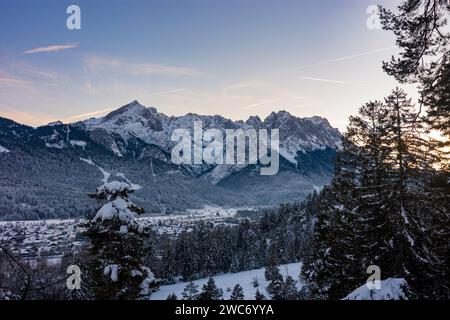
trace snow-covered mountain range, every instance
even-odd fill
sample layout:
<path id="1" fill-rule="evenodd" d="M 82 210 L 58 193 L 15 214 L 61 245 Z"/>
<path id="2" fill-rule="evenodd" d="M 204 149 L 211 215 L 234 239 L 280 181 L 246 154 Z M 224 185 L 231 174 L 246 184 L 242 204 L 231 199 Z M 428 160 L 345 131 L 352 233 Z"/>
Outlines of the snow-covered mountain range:
<path id="1" fill-rule="evenodd" d="M 170 117 L 151 107 L 146 108 L 137 101 L 133 101 L 129 104 L 118 109 L 101 118 L 86 120 L 78 124 L 90 131 L 105 129 L 108 133 L 118 133 L 126 142 L 132 137 L 137 137 L 150 144 L 154 144 L 168 152 L 173 145 L 170 139 L 171 133 L 176 129 L 181 128 L 193 130 L 194 121 L 202 121 L 204 129 L 215 128 L 224 131 L 228 129 L 273 129 L 278 128 L 280 132 L 280 154 L 295 165 L 298 152 L 303 152 L 329 148 L 336 149 L 340 147 L 340 134 L 338 130 L 331 127 L 327 120 L 320 117 L 298 118 L 285 111 L 273 112 L 263 121 L 257 116 L 250 117 L 247 121 L 233 121 L 219 115 L 211 116 L 199 115 L 190 113 L 186 115 L 177 117 Z M 111 145 L 112 150 L 121 152 Z"/>
<path id="2" fill-rule="evenodd" d="M 0 153 L 0 217 L 28 218 L 32 219 L 43 218 L 78 216 L 90 211 L 94 204 L 84 195 L 104 181 L 121 180 L 141 186 L 134 196 L 136 201 L 149 212 L 171 212 L 211 205 L 227 206 L 252 205 L 269 205 L 302 199 L 313 190 L 320 188 L 331 180 L 332 160 L 340 145 L 341 134 L 331 126 L 326 119 L 318 117 L 298 118 L 285 111 L 274 112 L 262 121 L 258 116 L 251 117 L 246 121 L 233 121 L 218 115 L 208 116 L 189 113 L 183 116 L 168 116 L 151 107 L 145 107 L 136 100 L 102 117 L 69 124 L 54 122 L 36 129 L 0 117 L 0 150 L 8 150 Z M 193 130 L 194 121 L 202 121 L 204 130 L 214 128 L 223 131 L 227 129 L 280 129 L 280 172 L 273 176 L 259 176 L 259 165 L 174 165 L 170 158 L 170 151 L 174 144 L 171 140 L 172 131 L 179 128 Z"/>

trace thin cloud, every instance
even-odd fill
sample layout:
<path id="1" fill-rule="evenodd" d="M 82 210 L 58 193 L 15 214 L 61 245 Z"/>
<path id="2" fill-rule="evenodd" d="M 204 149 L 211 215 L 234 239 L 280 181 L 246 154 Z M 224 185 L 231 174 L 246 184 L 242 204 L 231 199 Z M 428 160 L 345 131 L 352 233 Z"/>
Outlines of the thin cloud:
<path id="1" fill-rule="evenodd" d="M 65 44 L 61 45 L 54 45 L 43 47 L 33 48 L 22 53 L 24 54 L 28 54 L 43 53 L 56 52 L 64 50 L 71 49 L 78 47 L 78 45 L 76 44 Z"/>
<path id="2" fill-rule="evenodd" d="M 323 61 L 312 64 L 286 70 L 284 71 L 291 71 L 300 70 L 317 66 L 320 66 L 328 64 L 333 63 L 339 62 L 356 58 L 368 55 L 370 55 L 386 51 L 392 50 L 398 47 L 394 46 L 390 46 L 392 47 L 387 47 L 370 51 L 365 52 L 346 56 L 341 57 Z"/>
<path id="3" fill-rule="evenodd" d="M 184 92 L 188 93 L 189 91 L 183 88 L 178 88 L 180 89 L 175 89 L 171 90 L 163 91 L 150 94 L 148 97 L 152 97 L 166 95 L 175 93 Z"/>
<path id="4" fill-rule="evenodd" d="M 7 78 L 4 77 L 0 78 L 0 83 L 2 83 L 6 85 L 25 85 L 32 84 L 50 86 L 56 86 L 56 84 L 41 82 L 25 80 L 14 78 Z"/>
<path id="5" fill-rule="evenodd" d="M 108 71 L 126 72 L 132 75 L 137 76 L 161 75 L 178 76 L 193 76 L 201 74 L 196 70 L 187 67 L 153 64 L 133 64 L 110 57 L 94 56 L 87 56 L 84 60 L 85 65 L 88 70 L 95 71 L 103 70 Z"/>
<path id="6" fill-rule="evenodd" d="M 276 98 L 267 100 L 252 104 L 241 107 L 244 109 L 250 109 L 263 105 L 277 101 L 281 99 L 283 97 L 278 97 Z"/>
<path id="7" fill-rule="evenodd" d="M 15 121 L 21 123 L 30 125 L 35 126 L 50 122 L 51 121 L 55 121 L 55 119 L 43 114 L 36 112 L 31 112 L 31 113 L 24 111 L 20 111 L 21 107 L 15 107 L 0 105 L 1 116 Z"/>
<path id="8" fill-rule="evenodd" d="M 0 78 L 0 82 L 2 83 L 15 85 L 22 84 L 28 84 L 32 83 L 31 81 L 21 80 L 22 79 L 8 78 Z"/>
<path id="9" fill-rule="evenodd" d="M 70 122 L 81 119 L 85 119 L 93 117 L 99 115 L 104 114 L 111 111 L 115 110 L 117 108 L 106 108 L 108 109 L 104 109 L 92 112 L 75 115 L 68 118 L 64 119 L 64 122 Z"/>
<path id="10" fill-rule="evenodd" d="M 26 62 L 20 61 L 14 61 L 9 64 L 9 65 L 16 74 L 26 75 L 27 76 L 35 78 L 51 80 L 56 80 L 59 76 L 57 72 L 50 70 L 41 68 Z"/>
<path id="11" fill-rule="evenodd" d="M 163 75 L 186 76 L 191 76 L 198 75 L 197 71 L 190 68 L 174 66 L 168 66 L 153 64 L 141 64 L 139 65 L 135 65 L 130 67 L 132 75 Z"/>
<path id="12" fill-rule="evenodd" d="M 110 69 L 120 67 L 122 64 L 122 62 L 116 59 L 107 57 L 95 56 L 89 56 L 84 59 L 84 62 L 86 66 L 89 70 L 95 70 Z"/>
<path id="13" fill-rule="evenodd" d="M 343 85 L 360 86 L 358 87 L 364 86 L 368 86 L 365 84 L 350 82 L 348 82 L 336 80 L 325 79 L 321 78 L 307 77 L 299 77 L 300 79 L 305 80 L 315 81 L 322 82 L 337 84 Z"/>

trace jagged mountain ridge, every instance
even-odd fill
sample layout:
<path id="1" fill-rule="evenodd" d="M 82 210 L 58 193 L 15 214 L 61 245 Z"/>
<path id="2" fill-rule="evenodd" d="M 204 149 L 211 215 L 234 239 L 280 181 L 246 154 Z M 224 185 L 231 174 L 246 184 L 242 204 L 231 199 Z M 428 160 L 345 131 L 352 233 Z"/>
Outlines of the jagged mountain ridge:
<path id="1" fill-rule="evenodd" d="M 233 121 L 218 115 L 208 116 L 189 113 L 183 116 L 168 116 L 151 107 L 146 108 L 137 101 L 133 101 L 101 118 L 91 119 L 74 124 L 94 133 L 106 132 L 112 136 L 119 135 L 121 140 L 126 142 L 131 138 L 138 138 L 150 144 L 156 145 L 166 152 L 170 152 L 175 143 L 170 140 L 171 134 L 175 129 L 182 128 L 193 132 L 194 121 L 202 121 L 203 129 L 215 128 L 223 132 L 227 129 L 280 129 L 280 155 L 293 164 L 297 166 L 299 153 L 304 154 L 315 150 L 328 148 L 336 150 L 340 147 L 340 134 L 338 130 L 333 128 L 326 119 L 320 117 L 298 118 L 285 111 L 273 112 L 263 121 L 257 116 L 250 117 L 247 121 Z M 244 167 L 220 165 L 215 166 L 201 165 L 203 166 L 189 166 L 196 174 L 208 173 L 208 178 L 211 182 L 216 183 Z M 120 149 L 115 142 L 111 140 L 110 147 L 119 156 L 126 152 L 126 148 Z"/>
<path id="2" fill-rule="evenodd" d="M 321 187 L 330 181 L 332 159 L 340 143 L 340 135 L 324 118 L 297 118 L 286 112 L 273 113 L 263 121 L 257 117 L 252 117 L 245 121 L 233 121 L 220 116 L 204 116 L 193 114 L 177 117 L 171 117 L 159 112 L 154 108 L 146 108 L 135 101 L 98 119 L 91 119 L 71 124 L 56 122 L 36 128 L 22 125 L 8 119 L 0 118 L 0 146 L 8 152 L 0 152 L 0 219 L 25 219 L 77 217 L 92 211 L 96 205 L 85 194 L 92 191 L 104 180 L 119 180 L 130 181 L 142 187 L 133 196 L 135 201 L 149 212 L 172 212 L 209 205 L 221 206 L 272 205 L 282 202 L 300 200 L 314 189 Z M 171 146 L 170 133 L 177 128 L 192 128 L 194 120 L 201 120 L 204 128 L 235 129 L 279 127 L 281 161 L 280 174 L 270 177 L 260 177 L 259 165 L 237 166 L 220 165 L 176 166 L 171 162 L 170 155 Z"/>
<path id="3" fill-rule="evenodd" d="M 88 130 L 104 129 L 110 133 L 116 133 L 126 140 L 133 136 L 139 138 L 148 143 L 154 144 L 168 151 L 173 144 L 170 140 L 170 133 L 177 128 L 192 130 L 194 121 L 202 121 L 204 129 L 215 128 L 222 130 L 229 129 L 245 129 L 249 128 L 262 129 L 280 129 L 280 149 L 284 149 L 284 157 L 295 164 L 298 151 L 310 151 L 326 147 L 336 149 L 340 147 L 340 134 L 338 130 L 332 127 L 326 119 L 320 117 L 298 118 L 285 111 L 273 112 L 263 121 L 257 116 L 252 116 L 246 121 L 233 121 L 219 115 L 209 116 L 190 113 L 183 116 L 168 116 L 159 112 L 153 107 L 145 107 L 137 101 L 133 101 L 101 118 L 85 120 L 76 124 L 84 127 Z"/>

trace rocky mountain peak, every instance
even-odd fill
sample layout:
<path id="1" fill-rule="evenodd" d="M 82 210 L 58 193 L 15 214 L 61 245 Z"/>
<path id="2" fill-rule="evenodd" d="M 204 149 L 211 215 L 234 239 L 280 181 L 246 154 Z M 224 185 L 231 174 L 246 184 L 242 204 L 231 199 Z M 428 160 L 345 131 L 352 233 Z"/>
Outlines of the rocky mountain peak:
<path id="1" fill-rule="evenodd" d="M 255 128 L 259 128 L 261 127 L 263 122 L 262 121 L 259 116 L 250 116 L 246 121 L 245 123 L 250 126 Z"/>
<path id="2" fill-rule="evenodd" d="M 292 115 L 288 112 L 284 110 L 276 112 L 272 112 L 269 116 L 265 118 L 264 123 L 264 124 L 269 126 L 270 127 L 275 127 L 280 126 L 284 123 L 298 119 L 298 118 Z"/>
<path id="3" fill-rule="evenodd" d="M 105 118 L 107 120 L 126 114 L 139 114 L 145 111 L 146 107 L 142 105 L 136 100 L 135 100 L 130 103 L 115 110 L 106 115 Z"/>

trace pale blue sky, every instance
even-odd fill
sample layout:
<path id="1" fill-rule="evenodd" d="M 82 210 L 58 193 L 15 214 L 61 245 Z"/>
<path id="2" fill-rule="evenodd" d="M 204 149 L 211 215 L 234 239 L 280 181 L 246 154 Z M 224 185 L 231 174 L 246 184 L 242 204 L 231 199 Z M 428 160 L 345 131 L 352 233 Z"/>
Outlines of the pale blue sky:
<path id="1" fill-rule="evenodd" d="M 272 111 L 284 109 L 298 116 L 318 115 L 328 118 L 334 126 L 343 129 L 350 114 L 354 114 L 362 103 L 387 95 L 397 83 L 381 71 L 381 61 L 396 53 L 394 36 L 381 30 L 370 30 L 366 24 L 369 15 L 366 10 L 374 1 L 358 0 L 176 0 L 105 0 L 87 1 L 43 0 L 39 1 L 7 0 L 0 2 L 0 115 L 36 126 L 54 120 L 73 121 L 94 115 L 98 116 L 136 99 L 169 115 L 178 115 L 190 112 L 205 114 L 219 114 L 234 119 L 245 119 L 250 115 L 266 116 Z M 81 7 L 82 30 L 66 29 L 66 7 L 75 3 Z M 400 1 L 385 0 L 378 2 L 392 8 Z"/>

